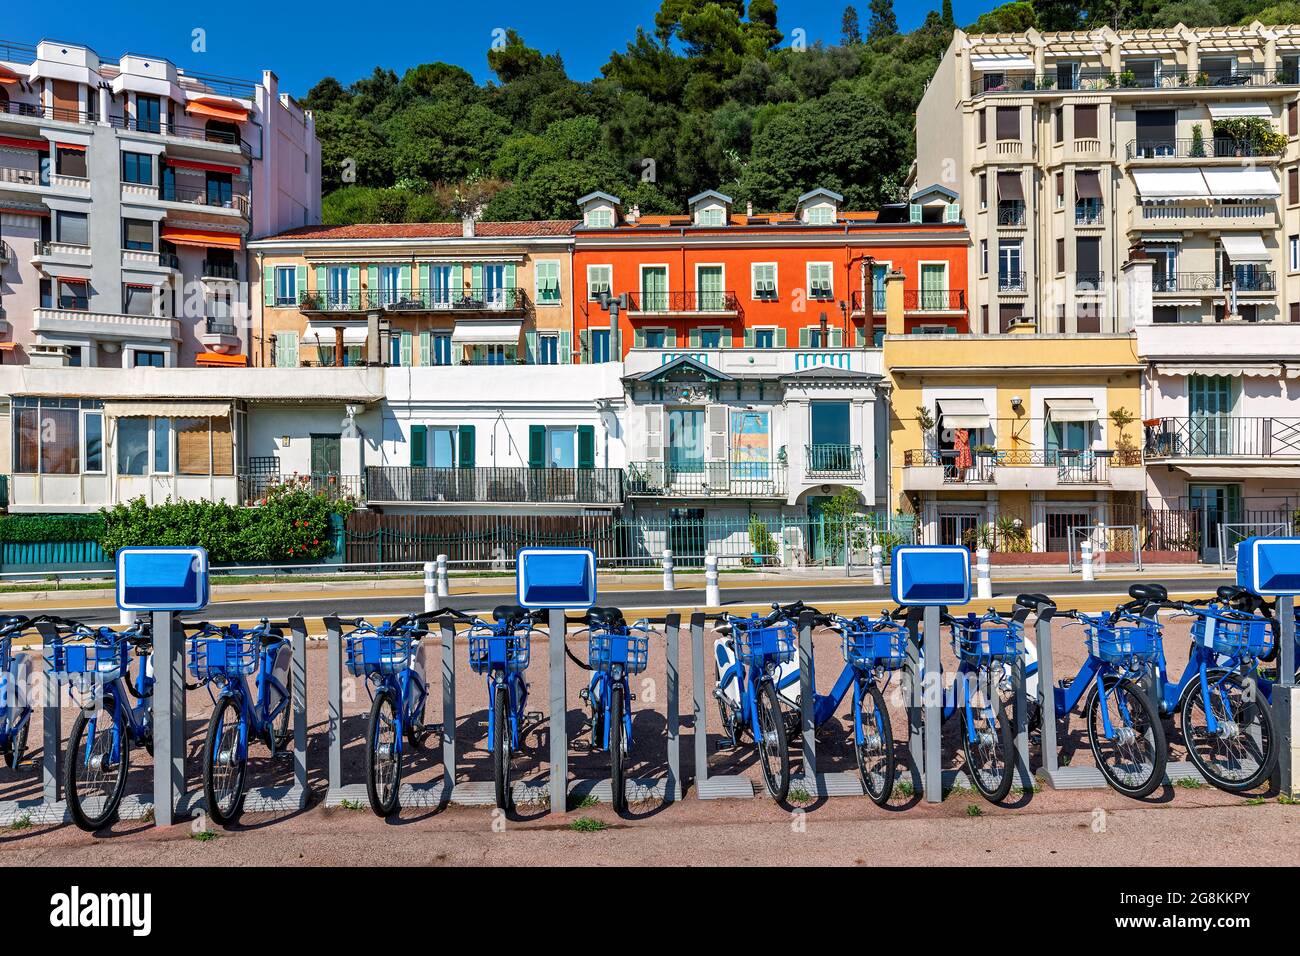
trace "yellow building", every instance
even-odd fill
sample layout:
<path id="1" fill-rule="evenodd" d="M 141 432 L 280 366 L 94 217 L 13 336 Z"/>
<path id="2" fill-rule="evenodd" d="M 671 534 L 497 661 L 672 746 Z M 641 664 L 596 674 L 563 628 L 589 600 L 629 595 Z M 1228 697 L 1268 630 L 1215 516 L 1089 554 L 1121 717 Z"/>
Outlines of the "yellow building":
<path id="1" fill-rule="evenodd" d="M 883 342 L 885 373 L 891 384 L 891 485 L 894 507 L 918 515 L 921 542 L 988 546 L 999 552 L 1066 552 L 1071 528 L 1104 524 L 1111 527 L 1140 524 L 1145 480 L 1140 451 L 1140 366 L 1132 334 L 1042 335 L 1033 334 L 923 335 L 887 334 Z M 1108 547 L 1131 548 L 1131 535 L 1110 536 Z M 887 282 L 887 296 L 893 299 L 898 282 Z"/>
<path id="2" fill-rule="evenodd" d="M 353 365 L 562 364 L 572 360 L 572 253 L 574 220 L 490 223 L 467 220 L 463 223 L 383 224 L 303 227 L 253 242 L 252 328 L 254 364 L 283 367 Z"/>

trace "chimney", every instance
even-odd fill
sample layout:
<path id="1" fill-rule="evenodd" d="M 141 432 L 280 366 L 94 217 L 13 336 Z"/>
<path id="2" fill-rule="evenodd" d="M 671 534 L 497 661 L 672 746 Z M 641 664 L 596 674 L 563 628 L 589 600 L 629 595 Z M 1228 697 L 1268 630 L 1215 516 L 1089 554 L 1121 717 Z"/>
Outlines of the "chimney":
<path id="1" fill-rule="evenodd" d="M 626 218 L 627 222 L 634 224 L 638 222 L 640 217 L 639 203 L 634 203 L 628 212 Z"/>
<path id="2" fill-rule="evenodd" d="M 469 216 L 462 217 L 462 238 L 475 238 L 475 221 L 473 217 Z"/>

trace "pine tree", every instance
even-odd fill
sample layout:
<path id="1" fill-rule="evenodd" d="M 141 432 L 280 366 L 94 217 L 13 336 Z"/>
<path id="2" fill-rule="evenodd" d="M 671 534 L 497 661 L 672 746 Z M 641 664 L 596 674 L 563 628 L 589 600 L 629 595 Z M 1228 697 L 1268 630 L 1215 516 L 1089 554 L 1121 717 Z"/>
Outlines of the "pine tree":
<path id="1" fill-rule="evenodd" d="M 898 24 L 892 0 L 870 0 L 869 39 L 875 41 L 898 33 Z"/>
<path id="2" fill-rule="evenodd" d="M 944 26 L 948 28 L 955 28 L 955 20 L 952 0 L 943 0 L 942 9 L 942 18 Z"/>
<path id="3" fill-rule="evenodd" d="M 854 6 L 850 5 L 845 8 L 842 18 L 841 34 L 843 45 L 855 45 L 862 43 L 858 14 Z"/>

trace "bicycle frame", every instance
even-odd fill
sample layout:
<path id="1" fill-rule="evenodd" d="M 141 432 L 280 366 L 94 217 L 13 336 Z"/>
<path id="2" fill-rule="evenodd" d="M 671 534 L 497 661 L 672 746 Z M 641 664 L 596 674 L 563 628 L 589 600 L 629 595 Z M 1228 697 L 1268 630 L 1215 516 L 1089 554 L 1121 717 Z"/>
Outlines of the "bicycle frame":
<path id="1" fill-rule="evenodd" d="M 16 659 L 12 654 L 12 639 L 15 634 L 9 633 L 0 638 L 0 745 L 6 744 L 11 740 L 16 739 L 30 719 L 32 709 L 25 689 L 17 684 L 14 666 Z"/>
<path id="2" fill-rule="evenodd" d="M 510 733 L 510 748 L 512 752 L 518 750 L 525 709 L 528 697 L 528 686 L 520 671 L 507 669 L 505 664 L 511 637 L 516 635 L 522 627 L 495 626 L 480 622 L 473 628 L 487 633 L 490 637 L 489 642 L 492 665 L 486 676 L 488 699 L 488 753 L 495 753 L 496 723 L 494 702 L 497 688 L 503 686 L 507 689 L 507 715 Z M 530 623 L 526 629 L 531 638 L 532 627 Z"/>
<path id="3" fill-rule="evenodd" d="M 149 732 L 151 721 L 149 702 L 154 687 L 154 678 L 148 674 L 148 656 L 137 654 L 139 659 L 133 682 L 136 694 L 141 698 L 134 706 L 128 703 L 131 691 L 125 672 L 108 685 L 113 688 L 112 737 L 111 759 L 115 762 L 120 762 L 124 735 L 128 743 L 142 743 Z M 99 725 L 100 715 L 105 713 L 102 708 L 96 708 L 87 722 L 85 753 L 87 764 L 94 749 L 95 736 L 100 730 Z M 102 699 L 103 693 L 101 689 L 92 699 Z"/>
<path id="4" fill-rule="evenodd" d="M 260 646 L 259 663 L 255 679 L 256 696 L 251 694 L 247 678 L 243 675 L 222 677 L 219 682 L 221 689 L 215 693 L 208 687 L 214 706 L 226 699 L 236 699 L 240 714 L 240 727 L 238 759 L 246 759 L 251 738 L 262 738 L 274 751 L 274 741 L 271 731 L 275 720 L 289 705 L 289 690 L 274 675 L 274 664 L 279 651 L 289 643 L 282 639 Z M 274 707 L 270 706 L 270 691 L 279 691 L 279 701 Z M 256 635 L 256 631 L 241 634 L 232 630 L 232 636 L 241 637 Z M 219 745 L 219 741 L 214 741 L 214 747 Z"/>
<path id="5" fill-rule="evenodd" d="M 1101 702 L 1100 711 L 1104 740 L 1114 739 L 1115 735 L 1108 705 L 1109 698 L 1105 678 L 1114 677 L 1117 681 L 1131 676 L 1128 671 L 1117 668 L 1090 652 L 1072 681 L 1066 687 L 1058 686 L 1051 688 L 1054 698 L 1055 713 L 1059 716 L 1071 712 L 1081 701 L 1093 682 L 1097 682 Z M 1123 718 L 1127 722 L 1133 720 L 1122 694 L 1116 697 Z M 1035 663 L 1026 670 L 1026 677 L 1038 671 Z M 1086 622 L 1077 622 L 1084 626 L 1091 626 L 1095 623 L 1085 615 Z"/>
<path id="6" fill-rule="evenodd" d="M 368 694 L 372 700 L 377 690 L 388 689 L 395 697 L 394 716 L 394 732 L 393 751 L 395 755 L 403 755 L 405 747 L 404 743 L 408 725 L 414 722 L 416 714 L 420 714 L 427 698 L 427 685 L 421 674 L 411 665 L 418 652 L 413 648 L 410 662 L 395 674 L 382 674 L 372 673 L 367 676 L 366 683 Z M 381 636 L 401 632 L 401 628 L 391 628 L 384 625 L 372 631 Z"/>
<path id="7" fill-rule="evenodd" d="M 622 687 L 622 712 L 620 716 L 623 724 L 625 748 L 633 747 L 632 727 L 631 694 L 626 672 L 617 677 L 602 671 L 596 671 L 592 676 L 589 686 L 590 697 L 597 705 L 595 709 L 607 716 L 603 726 L 603 748 L 608 750 L 610 743 L 610 722 L 608 718 L 612 697 L 613 688 L 617 685 Z"/>

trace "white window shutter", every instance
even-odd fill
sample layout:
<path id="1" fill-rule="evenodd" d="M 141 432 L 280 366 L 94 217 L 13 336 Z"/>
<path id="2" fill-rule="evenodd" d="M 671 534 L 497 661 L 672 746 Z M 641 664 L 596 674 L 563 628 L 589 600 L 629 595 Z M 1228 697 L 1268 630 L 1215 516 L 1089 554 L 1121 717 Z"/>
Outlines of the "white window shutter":
<path id="1" fill-rule="evenodd" d="M 645 419 L 645 443 L 647 460 L 653 462 L 661 462 L 664 457 L 663 425 L 664 407 L 660 405 L 646 405 L 644 409 Z"/>
<path id="2" fill-rule="evenodd" d="M 706 459 L 710 461 L 726 461 L 728 448 L 728 406 L 713 403 L 707 407 L 706 416 L 707 443 L 706 448 Z"/>

